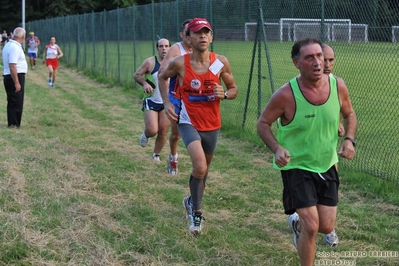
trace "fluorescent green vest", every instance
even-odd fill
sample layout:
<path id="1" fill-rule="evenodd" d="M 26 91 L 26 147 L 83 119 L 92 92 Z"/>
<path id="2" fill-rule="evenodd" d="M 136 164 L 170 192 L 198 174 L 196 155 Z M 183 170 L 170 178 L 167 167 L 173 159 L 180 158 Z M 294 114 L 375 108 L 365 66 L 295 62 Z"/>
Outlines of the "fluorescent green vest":
<path id="1" fill-rule="evenodd" d="M 338 162 L 337 148 L 340 105 L 338 93 L 337 81 L 335 77 L 329 77 L 330 87 L 330 94 L 326 102 L 320 105 L 315 105 L 307 101 L 300 90 L 296 77 L 289 82 L 293 93 L 296 106 L 296 109 L 293 120 L 286 125 L 282 125 L 280 119 L 277 121 L 279 126 L 277 136 L 277 140 L 282 147 L 288 150 L 291 156 L 290 161 L 287 165 L 282 168 L 278 167 L 273 159 L 274 168 L 281 170 L 297 169 L 301 169 L 317 173 L 324 173 L 333 165 Z"/>

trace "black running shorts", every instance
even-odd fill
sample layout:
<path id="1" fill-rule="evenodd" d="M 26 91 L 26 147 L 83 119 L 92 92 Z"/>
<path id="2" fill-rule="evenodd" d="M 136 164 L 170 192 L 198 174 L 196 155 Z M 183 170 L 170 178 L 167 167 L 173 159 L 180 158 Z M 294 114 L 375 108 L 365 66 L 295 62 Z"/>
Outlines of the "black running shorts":
<path id="1" fill-rule="evenodd" d="M 147 98 L 146 98 L 144 99 L 143 100 L 142 111 L 146 110 L 157 111 L 155 112 L 160 112 L 164 110 L 164 105 L 161 103 L 156 103 L 151 100 Z"/>
<path id="2" fill-rule="evenodd" d="M 334 164 L 326 173 L 316 173 L 304 170 L 298 169 L 285 170 L 281 171 L 284 188 L 283 189 L 283 203 L 286 215 L 293 214 L 299 208 L 315 206 L 318 204 L 328 206 L 337 206 L 338 202 L 338 196 L 339 178 Z"/>

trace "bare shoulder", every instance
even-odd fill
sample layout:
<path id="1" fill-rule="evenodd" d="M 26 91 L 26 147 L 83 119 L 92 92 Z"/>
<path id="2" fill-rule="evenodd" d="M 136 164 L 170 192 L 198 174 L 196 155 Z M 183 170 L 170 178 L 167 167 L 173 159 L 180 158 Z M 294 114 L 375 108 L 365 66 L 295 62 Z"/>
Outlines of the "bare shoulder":
<path id="1" fill-rule="evenodd" d="M 229 73 L 233 72 L 231 70 L 230 64 L 228 60 L 225 56 L 216 54 L 216 59 L 217 59 L 223 64 L 223 68 L 221 72 L 224 73 Z"/>
<path id="2" fill-rule="evenodd" d="M 184 56 L 179 55 L 179 56 L 172 58 L 171 59 L 167 65 L 162 70 L 158 75 L 162 75 L 163 72 L 164 74 L 164 70 L 169 72 L 170 71 L 180 73 L 180 70 L 183 69 L 184 65 Z"/>
<path id="3" fill-rule="evenodd" d="M 288 83 L 284 84 L 284 85 L 274 92 L 267 104 L 262 114 L 263 119 L 267 124 L 271 124 L 279 118 L 282 118 L 281 122 L 285 124 L 292 119 L 294 112 L 295 108 L 295 104 L 290 86 Z"/>
<path id="4" fill-rule="evenodd" d="M 216 54 L 216 58 L 218 59 L 223 63 L 229 63 L 228 59 L 223 55 Z"/>
<path id="5" fill-rule="evenodd" d="M 183 65 L 184 63 L 184 55 L 179 55 L 177 56 L 172 59 L 171 58 L 170 64 L 177 65 Z"/>
<path id="6" fill-rule="evenodd" d="M 345 84 L 344 79 L 343 81 L 343 77 L 342 79 L 341 77 L 336 75 L 332 75 L 337 81 L 338 86 L 340 82 L 340 84 Z"/>
<path id="7" fill-rule="evenodd" d="M 181 55 L 180 51 L 180 47 L 179 47 L 178 43 L 176 43 L 172 45 L 169 49 L 165 57 L 169 58 L 173 58 L 174 57 L 179 56 Z"/>
<path id="8" fill-rule="evenodd" d="M 343 80 L 340 76 L 334 75 L 331 76 L 334 77 L 337 81 L 342 80 L 343 82 Z M 330 73 L 330 75 L 331 75 L 331 74 Z M 330 76 L 329 75 L 329 77 L 330 77 Z"/>
<path id="9" fill-rule="evenodd" d="M 152 57 L 150 57 L 144 60 L 141 66 L 139 67 L 142 69 L 146 71 L 146 73 L 149 73 L 153 68 L 155 64 L 155 59 L 152 55 Z"/>
<path id="10" fill-rule="evenodd" d="M 348 89 L 344 80 L 340 77 L 335 76 L 337 81 L 338 90 L 340 93 L 344 91 L 345 92 L 347 92 Z"/>
<path id="11" fill-rule="evenodd" d="M 285 102 L 290 100 L 293 99 L 293 95 L 292 92 L 291 87 L 288 82 L 274 92 L 271 98 L 272 99 L 275 101 L 280 101 Z"/>
<path id="12" fill-rule="evenodd" d="M 152 64 L 150 63 L 154 62 L 154 57 L 149 57 L 145 59 L 142 64 L 144 65 L 147 64 Z"/>
<path id="13" fill-rule="evenodd" d="M 181 55 L 180 53 L 180 49 L 177 43 L 176 43 L 172 45 L 166 54 L 161 64 L 160 71 L 161 72 L 171 61 L 174 58 Z"/>
<path id="14" fill-rule="evenodd" d="M 161 64 L 160 72 L 158 74 L 158 78 L 165 79 L 169 78 L 177 74 L 178 75 L 182 76 L 182 74 L 184 71 L 184 57 L 180 55 L 179 56 L 172 58 L 167 65 L 166 65 L 163 69 Z"/>

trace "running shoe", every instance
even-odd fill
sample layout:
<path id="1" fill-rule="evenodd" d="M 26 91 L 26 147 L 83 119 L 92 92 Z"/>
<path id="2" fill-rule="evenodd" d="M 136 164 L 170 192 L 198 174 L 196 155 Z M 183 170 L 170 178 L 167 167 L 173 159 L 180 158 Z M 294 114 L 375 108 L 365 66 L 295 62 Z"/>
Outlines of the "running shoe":
<path id="1" fill-rule="evenodd" d="M 48 84 L 50 87 L 52 83 L 52 79 L 50 77 L 48 80 Z"/>
<path id="2" fill-rule="evenodd" d="M 144 147 L 148 144 L 148 140 L 149 140 L 144 133 L 140 136 L 140 144 L 143 148 Z"/>
<path id="3" fill-rule="evenodd" d="M 177 160 L 173 160 L 171 153 L 169 156 L 168 171 L 168 173 L 173 175 L 177 175 L 178 171 L 178 162 Z"/>
<path id="4" fill-rule="evenodd" d="M 55 84 L 53 83 L 52 82 L 50 86 L 53 88 L 55 87 Z"/>
<path id="5" fill-rule="evenodd" d="M 191 203 L 190 204 L 191 196 L 187 196 L 183 199 L 182 204 L 186 211 L 186 219 L 188 220 L 192 220 L 193 214 L 193 207 Z"/>
<path id="6" fill-rule="evenodd" d="M 203 224 L 205 220 L 201 213 L 197 213 L 192 217 L 191 222 L 189 227 L 189 231 L 193 234 L 196 235 L 200 234 L 203 228 Z"/>
<path id="7" fill-rule="evenodd" d="M 332 246 L 336 246 L 338 244 L 339 240 L 337 235 L 335 231 L 335 228 L 333 231 L 328 234 L 325 234 L 324 236 L 324 240 L 327 245 Z"/>
<path id="8" fill-rule="evenodd" d="M 297 231 L 296 224 L 299 219 L 299 217 L 297 213 L 296 212 L 288 216 L 287 221 L 288 225 L 289 225 L 293 232 L 293 242 L 295 247 L 297 248 L 297 243 L 300 231 L 299 233 L 298 229 Z"/>
<path id="9" fill-rule="evenodd" d="M 155 162 L 160 162 L 160 155 L 158 154 L 154 154 L 152 157 Z"/>

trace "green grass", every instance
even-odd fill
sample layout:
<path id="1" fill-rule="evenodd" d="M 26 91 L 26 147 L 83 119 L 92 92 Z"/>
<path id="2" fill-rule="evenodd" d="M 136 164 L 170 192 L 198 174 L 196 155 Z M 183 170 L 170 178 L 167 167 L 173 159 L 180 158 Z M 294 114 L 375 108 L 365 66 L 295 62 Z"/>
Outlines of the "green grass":
<path id="1" fill-rule="evenodd" d="M 396 78 L 399 68 L 395 43 L 358 43 L 334 42 L 330 44 L 334 47 L 336 54 L 336 61 L 334 73 L 344 79 L 348 87 L 353 105 L 358 118 L 357 149 L 357 154 L 353 162 L 341 161 L 342 169 L 360 171 L 399 184 L 397 174 L 399 170 L 399 145 L 397 141 L 399 129 L 399 125 L 396 120 L 399 115 L 399 97 Z M 271 42 L 267 44 L 271 65 L 272 76 L 269 75 L 269 67 L 266 57 L 264 44 L 261 45 L 261 56 L 259 62 L 257 49 L 251 80 L 250 73 L 254 45 L 253 42 L 233 41 L 218 41 L 217 36 L 213 45 L 214 51 L 227 57 L 229 61 L 239 89 L 239 96 L 233 101 L 223 102 L 221 109 L 222 113 L 224 130 L 226 135 L 249 141 L 258 146 L 263 146 L 256 132 L 256 121 L 274 90 L 276 90 L 290 79 L 298 74 L 298 70 L 293 66 L 290 56 L 292 42 Z M 139 41 L 137 42 L 106 42 L 106 49 L 103 43 L 81 43 L 78 67 L 84 68 L 86 74 L 102 82 L 115 85 L 121 85 L 127 90 L 140 87 L 133 80 L 132 75 L 144 59 L 151 55 L 153 51 L 152 42 Z M 76 43 L 65 43 L 65 61 L 70 64 L 76 64 Z M 135 95 L 140 96 L 140 91 L 136 90 Z M 121 52 L 119 57 L 117 53 L 118 48 Z"/>
<path id="2" fill-rule="evenodd" d="M 161 154 L 162 163 L 154 164 L 151 158 L 153 138 L 147 148 L 139 147 L 138 139 L 143 129 L 143 119 L 140 102 L 132 90 L 101 84 L 86 77 L 76 71 L 60 67 L 56 89 L 50 89 L 46 83 L 46 69 L 39 65 L 36 70 L 28 72 L 22 128 L 18 130 L 6 128 L 5 98 L 1 101 L 0 126 L 0 189 L 0 264 L 7 265 L 298 265 L 299 261 L 286 220 L 281 202 L 282 184 L 279 172 L 271 168 L 271 155 L 268 150 L 254 143 L 228 136 L 229 132 L 223 128 L 209 176 L 203 204 L 206 221 L 204 234 L 195 238 L 188 231 L 181 200 L 188 192 L 188 179 L 191 168 L 189 158 L 181 142 L 179 149 L 179 176 L 166 175 L 167 148 Z M 335 248 L 326 247 L 319 235 L 317 252 L 374 251 L 399 251 L 398 233 L 399 197 L 394 184 L 362 174 L 361 171 L 342 171 L 337 228 L 341 243 Z M 399 258 L 380 258 L 366 257 L 357 259 L 357 265 L 398 265 Z"/>

